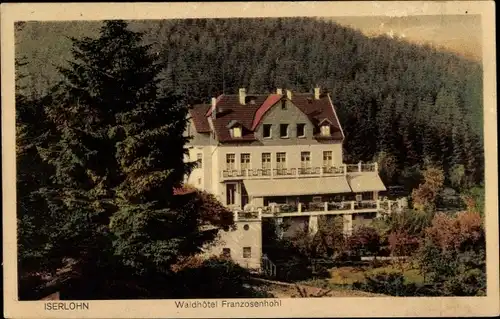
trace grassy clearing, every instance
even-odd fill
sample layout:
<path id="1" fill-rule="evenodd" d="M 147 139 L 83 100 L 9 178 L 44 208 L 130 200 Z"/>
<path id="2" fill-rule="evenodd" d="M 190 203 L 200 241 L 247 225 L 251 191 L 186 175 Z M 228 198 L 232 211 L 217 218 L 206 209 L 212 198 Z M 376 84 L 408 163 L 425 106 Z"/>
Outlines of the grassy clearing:
<path id="1" fill-rule="evenodd" d="M 423 277 L 415 266 L 409 263 L 403 264 L 388 264 L 378 267 L 374 267 L 369 265 L 363 266 L 346 266 L 333 268 L 329 270 L 330 278 L 317 279 L 313 279 L 299 282 L 299 284 L 311 286 L 326 289 L 331 289 L 337 291 L 357 291 L 352 288 L 353 284 L 358 283 L 366 283 L 365 274 L 376 272 L 392 272 L 396 271 L 398 272 L 402 271 L 405 278 L 405 284 L 412 284 L 421 285 L 425 282 Z"/>

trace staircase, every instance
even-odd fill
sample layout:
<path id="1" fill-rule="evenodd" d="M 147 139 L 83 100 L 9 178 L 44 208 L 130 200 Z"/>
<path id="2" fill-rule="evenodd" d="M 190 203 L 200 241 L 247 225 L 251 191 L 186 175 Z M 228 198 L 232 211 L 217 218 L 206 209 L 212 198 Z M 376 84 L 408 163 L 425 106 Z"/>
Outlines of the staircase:
<path id="1" fill-rule="evenodd" d="M 262 273 L 267 276 L 271 277 L 275 277 L 276 275 L 276 265 L 264 254 L 262 257 Z"/>

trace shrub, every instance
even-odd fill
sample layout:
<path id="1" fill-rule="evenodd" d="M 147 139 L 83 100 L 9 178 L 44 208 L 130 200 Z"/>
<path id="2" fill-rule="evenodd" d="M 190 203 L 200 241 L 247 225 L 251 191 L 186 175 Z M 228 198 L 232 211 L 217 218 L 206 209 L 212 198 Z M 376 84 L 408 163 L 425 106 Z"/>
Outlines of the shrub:
<path id="1" fill-rule="evenodd" d="M 187 266 L 175 274 L 172 278 L 171 286 L 175 288 L 175 298 L 234 298 L 257 297 L 266 297 L 266 295 L 260 291 L 254 289 L 247 284 L 250 282 L 250 274 L 247 270 L 230 260 L 217 257 L 213 257 L 206 260 L 200 265 L 193 264 L 192 266 Z"/>
<path id="2" fill-rule="evenodd" d="M 434 290 L 441 295 L 460 296 L 472 296 L 483 295 L 486 290 L 486 273 L 484 228 L 480 214 L 476 212 L 467 212 L 451 216 L 444 214 L 437 214 L 432 222 L 432 226 L 427 229 L 423 245 L 419 253 L 419 261 L 422 272 L 433 285 Z"/>
<path id="3" fill-rule="evenodd" d="M 355 283 L 352 287 L 374 293 L 384 294 L 394 296 L 412 296 L 416 294 L 417 286 L 412 283 L 409 284 L 405 283 L 405 276 L 401 271 L 385 269 L 381 270 L 377 270 L 368 271 L 365 275 L 365 283 Z"/>

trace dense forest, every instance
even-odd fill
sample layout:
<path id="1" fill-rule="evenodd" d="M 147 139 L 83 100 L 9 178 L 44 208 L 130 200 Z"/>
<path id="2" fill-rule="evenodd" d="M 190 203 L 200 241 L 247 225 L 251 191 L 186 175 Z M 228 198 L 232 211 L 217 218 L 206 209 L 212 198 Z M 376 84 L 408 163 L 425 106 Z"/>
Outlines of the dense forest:
<path id="1" fill-rule="evenodd" d="M 233 214 L 208 193 L 181 187 L 183 176 L 191 170 L 191 164 L 183 163 L 187 104 L 202 101 L 221 93 L 236 93 L 239 87 L 245 87 L 251 92 L 270 92 L 279 87 L 305 92 L 318 85 L 331 94 L 346 133 L 345 162 L 378 160 L 385 183 L 410 183 L 413 209 L 378 220 L 372 228 L 357 229 L 353 235 L 342 237 L 335 223 L 324 223 L 318 234 L 293 240 L 294 248 L 308 258 L 333 258 L 335 253 L 365 250 L 368 242 L 374 255 L 388 245 L 392 256 L 415 255 L 423 273 L 431 275 L 432 292 L 448 295 L 479 295 L 485 292 L 483 208 L 480 185 L 483 180 L 481 69 L 478 64 L 451 54 L 385 37 L 369 39 L 358 32 L 330 23 L 309 19 L 235 20 L 136 21 L 133 32 L 124 21 L 108 21 L 90 37 L 70 35 L 62 28 L 69 43 L 66 56 L 53 53 L 54 61 L 42 61 L 27 49 L 26 42 L 39 38 L 57 42 L 50 32 L 58 29 L 51 23 L 43 33 L 43 25 L 18 25 L 18 30 L 32 35 L 18 38 L 17 69 L 16 97 L 18 257 L 20 299 L 37 299 L 43 295 L 42 288 L 55 280 L 70 291 L 64 293 L 68 299 L 100 299 L 262 296 L 267 294 L 248 286 L 249 273 L 229 260 L 219 258 L 203 260 L 196 257 L 204 244 L 214 242 L 218 230 L 233 227 Z M 446 183 L 466 195 L 467 213 L 457 215 L 436 213 L 438 198 Z M 383 281 L 400 283 L 403 277 L 397 275 Z M 363 290 L 381 292 L 368 281 Z M 74 270 L 77 274 L 64 275 L 64 269 Z M 55 64 L 51 74 L 45 66 Z"/>
<path id="2" fill-rule="evenodd" d="M 482 183 L 483 177 L 482 74 L 481 65 L 451 53 L 385 36 L 370 39 L 359 32 L 330 22 L 307 18 L 287 18 L 283 19 L 226 19 L 137 21 L 131 24 L 133 29 L 145 32 L 144 40 L 151 46 L 165 66 L 161 76 L 163 80 L 162 86 L 165 90 L 184 95 L 193 103 L 223 93 L 236 93 L 239 87 L 246 87 L 249 92 L 272 92 L 278 87 L 305 92 L 318 85 L 331 94 L 346 135 L 345 148 L 345 162 L 352 162 L 376 160 L 393 165 L 383 177 L 388 184 L 412 184 L 411 178 L 426 162 L 441 167 L 446 174 L 446 183 L 461 187 L 468 187 Z M 27 24 L 24 39 L 42 34 L 43 26 L 34 27 Z M 58 80 L 45 73 L 47 87 Z M 96 27 L 87 25 L 87 34 Z M 57 30 L 54 25 L 44 28 Z M 65 43 L 61 36 L 61 47 Z"/>

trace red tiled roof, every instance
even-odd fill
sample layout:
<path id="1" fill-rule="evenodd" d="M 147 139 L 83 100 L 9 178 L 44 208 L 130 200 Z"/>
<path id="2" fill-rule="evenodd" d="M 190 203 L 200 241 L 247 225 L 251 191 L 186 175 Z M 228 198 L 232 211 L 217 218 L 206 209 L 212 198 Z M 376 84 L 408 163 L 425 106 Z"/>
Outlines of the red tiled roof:
<path id="1" fill-rule="evenodd" d="M 184 195 L 195 192 L 197 190 L 191 187 L 181 186 L 183 187 L 175 188 L 173 190 L 173 195 Z"/>
<path id="2" fill-rule="evenodd" d="M 281 99 L 282 95 L 278 94 L 270 94 L 268 97 L 255 113 L 255 117 L 254 117 L 251 129 L 252 131 L 255 130 L 258 125 L 262 119 L 263 115 L 275 104 Z"/>
<path id="3" fill-rule="evenodd" d="M 260 122 L 267 111 L 281 99 L 282 95 L 276 94 L 271 94 L 267 95 L 252 95 L 255 99 L 253 104 L 240 105 L 238 95 L 222 95 L 217 98 L 217 116 L 213 123 L 217 139 L 222 142 L 228 142 L 249 141 L 256 140 L 254 132 Z M 308 116 L 312 123 L 317 126 L 322 120 L 327 119 L 332 123 L 332 136 L 327 139 L 343 139 L 343 134 L 332 104 L 328 95 L 324 95 L 315 100 L 313 94 L 305 93 L 294 93 L 292 97 L 292 103 Z M 192 108 L 190 112 L 194 122 L 197 132 L 202 133 L 206 133 L 210 132 L 210 127 L 208 123 L 208 118 L 211 114 L 212 108 L 210 104 L 204 105 L 197 105 Z M 242 125 L 242 138 L 232 138 L 228 127 L 227 126 L 233 119 Z"/>
<path id="4" fill-rule="evenodd" d="M 223 95 L 221 95 L 216 98 L 216 104 L 211 106 L 209 110 L 207 111 L 206 116 L 209 117 L 211 116 L 213 111 L 217 106 L 218 102 L 222 99 Z"/>
<path id="5" fill-rule="evenodd" d="M 197 104 L 199 105 L 194 105 L 190 111 L 190 114 L 194 124 L 195 128 L 198 133 L 209 133 L 210 131 L 210 127 L 206 115 L 205 117 L 206 112 L 210 107 L 210 105 L 202 104 Z"/>

